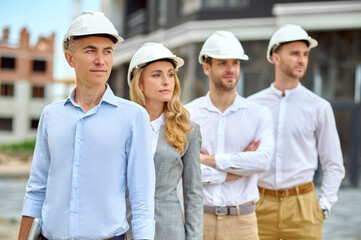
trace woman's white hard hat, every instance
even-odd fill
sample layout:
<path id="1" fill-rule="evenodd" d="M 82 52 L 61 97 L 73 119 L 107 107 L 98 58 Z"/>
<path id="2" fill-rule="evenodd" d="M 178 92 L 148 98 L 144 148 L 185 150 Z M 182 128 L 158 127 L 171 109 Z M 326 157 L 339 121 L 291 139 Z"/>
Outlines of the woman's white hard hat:
<path id="1" fill-rule="evenodd" d="M 63 51 L 68 50 L 68 41 L 73 37 L 78 37 L 92 35 L 109 35 L 115 44 L 114 49 L 124 40 L 118 34 L 118 32 L 114 26 L 109 19 L 105 16 L 103 12 L 93 11 L 88 11 L 83 13 L 73 21 L 64 37 L 63 42 Z"/>
<path id="2" fill-rule="evenodd" d="M 286 24 L 275 32 L 271 38 L 268 46 L 267 53 L 267 60 L 271 63 L 273 63 L 271 56 L 274 50 L 283 43 L 298 41 L 306 41 L 310 44 L 308 44 L 309 49 L 316 47 L 318 44 L 317 40 L 314 39 L 310 37 L 307 33 L 301 26 L 292 24 Z"/>
<path id="3" fill-rule="evenodd" d="M 131 86 L 131 82 L 134 75 L 136 71 L 140 68 L 144 66 L 148 63 L 164 59 L 170 59 L 174 63 L 176 72 L 181 66 L 183 66 L 185 61 L 181 58 L 173 54 L 170 50 L 160 43 L 149 42 L 142 45 L 136 52 L 131 59 L 128 71 L 127 79 L 129 86 Z"/>
<path id="4" fill-rule="evenodd" d="M 235 59 L 248 60 L 249 58 L 245 53 L 243 48 L 240 42 L 232 32 L 226 31 L 217 31 L 209 37 L 207 39 L 203 45 L 198 58 L 199 62 L 202 64 L 204 63 L 206 58 L 210 57 L 218 59 Z"/>

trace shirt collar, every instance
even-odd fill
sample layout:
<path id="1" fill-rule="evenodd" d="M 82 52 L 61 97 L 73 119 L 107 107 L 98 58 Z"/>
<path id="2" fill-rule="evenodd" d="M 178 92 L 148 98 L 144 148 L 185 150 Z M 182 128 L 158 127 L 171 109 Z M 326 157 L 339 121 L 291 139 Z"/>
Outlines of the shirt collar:
<path id="1" fill-rule="evenodd" d="M 106 84 L 106 90 L 103 95 L 100 101 L 99 105 L 101 105 L 103 101 L 104 102 L 108 103 L 112 105 L 117 106 L 117 99 L 116 97 L 110 88 L 108 84 Z M 66 100 L 64 104 L 65 105 L 69 103 L 71 103 L 75 106 L 79 106 L 75 101 L 74 99 L 75 93 L 76 88 L 74 88 Z"/>
<path id="2" fill-rule="evenodd" d="M 300 83 L 298 83 L 297 87 L 292 89 L 289 89 L 285 90 L 285 97 L 293 94 L 298 92 L 302 87 L 302 84 Z M 275 94 L 281 97 L 282 97 L 282 91 L 281 91 L 278 89 L 274 87 L 274 83 L 272 83 L 270 87 L 271 91 Z"/>
<path id="3" fill-rule="evenodd" d="M 158 118 L 152 121 L 151 120 L 151 125 L 152 129 L 155 133 L 159 132 L 160 129 L 163 124 L 164 126 L 164 113 L 162 113 Z"/>
<path id="4" fill-rule="evenodd" d="M 246 100 L 237 93 L 236 97 L 231 106 L 229 106 L 223 114 L 229 112 L 233 112 L 238 110 L 242 108 L 247 108 Z M 200 108 L 203 108 L 208 110 L 209 111 L 220 112 L 219 109 L 214 106 L 211 100 L 208 92 L 204 99 L 201 103 Z"/>

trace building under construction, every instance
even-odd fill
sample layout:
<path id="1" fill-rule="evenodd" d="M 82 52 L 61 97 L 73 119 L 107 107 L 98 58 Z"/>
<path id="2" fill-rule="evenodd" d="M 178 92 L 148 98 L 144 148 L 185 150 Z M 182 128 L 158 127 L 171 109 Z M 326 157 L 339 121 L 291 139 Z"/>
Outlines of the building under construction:
<path id="1" fill-rule="evenodd" d="M 32 47 L 30 43 L 30 35 L 26 29 L 21 30 L 18 44 L 14 44 L 9 41 L 10 29 L 6 28 L 3 30 L 0 42 L 0 144 L 21 141 L 28 139 L 35 139 L 37 127 L 41 112 L 46 104 L 51 101 L 51 89 L 50 84 L 53 80 L 53 71 L 54 43 L 55 35 L 53 34 L 48 37 L 39 37 L 37 43 Z"/>

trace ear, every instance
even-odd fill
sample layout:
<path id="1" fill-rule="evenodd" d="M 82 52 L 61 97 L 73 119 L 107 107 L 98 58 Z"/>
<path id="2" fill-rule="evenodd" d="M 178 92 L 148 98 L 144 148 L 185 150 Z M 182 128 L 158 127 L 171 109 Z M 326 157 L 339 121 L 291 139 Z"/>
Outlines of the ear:
<path id="1" fill-rule="evenodd" d="M 202 65 L 204 73 L 208 76 L 209 76 L 210 72 L 210 70 L 211 66 L 207 63 L 205 63 Z"/>
<path id="2" fill-rule="evenodd" d="M 143 92 L 144 90 L 144 86 L 142 76 L 143 73 L 142 73 L 139 79 L 138 86 L 140 91 Z"/>
<path id="3" fill-rule="evenodd" d="M 73 68 L 74 67 L 73 56 L 72 57 L 73 53 L 71 51 L 67 50 L 66 50 L 64 54 L 67 62 L 68 62 L 69 66 Z"/>
<path id="4" fill-rule="evenodd" d="M 275 53 L 273 53 L 271 57 L 271 58 L 275 65 L 279 65 L 280 58 L 279 54 Z"/>

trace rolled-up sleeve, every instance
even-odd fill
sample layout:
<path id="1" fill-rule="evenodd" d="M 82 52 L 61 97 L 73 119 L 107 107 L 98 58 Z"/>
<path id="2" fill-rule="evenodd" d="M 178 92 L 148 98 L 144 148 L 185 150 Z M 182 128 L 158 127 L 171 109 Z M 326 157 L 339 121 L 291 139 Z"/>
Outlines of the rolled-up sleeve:
<path id="1" fill-rule="evenodd" d="M 203 164 L 201 164 L 202 178 L 202 183 L 207 185 L 208 184 L 218 184 L 222 183 L 226 181 L 227 173 L 227 172 L 216 169 Z"/>
<path id="2" fill-rule="evenodd" d="M 49 168 L 50 158 L 48 145 L 47 141 L 46 120 L 46 108 L 42 113 L 40 119 L 38 128 L 37 135 L 36 143 L 32 163 L 32 167 L 29 180 L 26 187 L 26 192 L 23 205 L 22 215 L 27 216 L 41 218 L 41 212 L 44 202 L 47 183 L 47 179 Z"/>
<path id="3" fill-rule="evenodd" d="M 154 203 L 155 181 L 155 174 L 154 163 L 152 159 L 151 145 L 150 124 L 149 116 L 143 108 L 137 116 L 132 126 L 132 135 L 128 148 L 127 180 L 129 192 L 129 198 L 131 206 L 133 219 L 131 220 L 133 235 L 134 239 L 153 239 L 155 226 L 154 215 Z"/>

